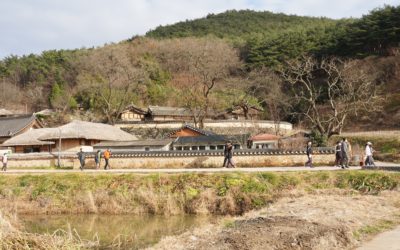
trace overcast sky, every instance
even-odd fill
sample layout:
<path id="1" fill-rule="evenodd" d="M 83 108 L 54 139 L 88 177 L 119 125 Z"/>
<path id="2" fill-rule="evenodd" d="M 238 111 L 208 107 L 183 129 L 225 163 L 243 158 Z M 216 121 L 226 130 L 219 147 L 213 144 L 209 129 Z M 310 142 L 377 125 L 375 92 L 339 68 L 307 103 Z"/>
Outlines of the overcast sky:
<path id="1" fill-rule="evenodd" d="M 19 55 L 34 53 L 39 53 L 44 50 L 57 49 L 68 49 L 98 46 L 111 42 L 118 42 L 136 35 L 142 35 L 147 31 L 161 25 L 171 24 L 180 21 L 203 17 L 209 13 L 219 13 L 227 10 L 238 9 L 266 10 L 291 14 L 314 16 L 324 16 L 333 18 L 352 17 L 359 17 L 377 7 L 381 7 L 385 4 L 394 5 L 400 5 L 400 0 L 0 0 L 0 25 L 1 29 L 0 44 L 0 59 L 12 54 Z"/>

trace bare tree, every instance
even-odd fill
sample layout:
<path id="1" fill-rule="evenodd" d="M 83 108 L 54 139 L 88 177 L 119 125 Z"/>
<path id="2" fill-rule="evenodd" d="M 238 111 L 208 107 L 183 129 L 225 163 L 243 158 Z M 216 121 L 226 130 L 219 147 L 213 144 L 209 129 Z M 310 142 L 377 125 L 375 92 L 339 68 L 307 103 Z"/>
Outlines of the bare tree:
<path id="1" fill-rule="evenodd" d="M 277 135 L 280 134 L 281 122 L 286 117 L 291 106 L 291 102 L 288 95 L 284 91 L 284 84 L 280 76 L 279 76 L 270 70 L 263 68 L 260 69 L 254 70 L 249 74 L 247 81 L 249 82 L 249 86 L 247 91 L 251 96 L 255 96 L 264 107 L 266 108 L 268 117 L 274 121 L 274 130 Z"/>
<path id="2" fill-rule="evenodd" d="M 22 93 L 21 92 L 21 88 L 16 85 L 11 83 L 7 80 L 3 78 L 3 79 L 0 80 L 0 107 L 4 107 L 14 109 L 20 109 L 25 103 L 24 102 L 25 98 L 24 98 Z"/>
<path id="3" fill-rule="evenodd" d="M 176 39 L 166 41 L 160 45 L 159 52 L 162 61 L 164 61 L 171 72 L 178 73 L 183 73 L 187 76 L 188 80 L 183 93 L 186 107 L 193 112 L 194 118 L 201 128 L 204 124 L 204 120 L 209 114 L 212 102 L 212 94 L 218 83 L 229 76 L 232 70 L 236 69 L 239 65 L 239 58 L 236 50 L 225 42 L 221 40 L 206 38 L 184 38 L 186 39 L 174 40 Z"/>
<path id="4" fill-rule="evenodd" d="M 349 115 L 357 115 L 358 112 L 365 110 L 372 112 L 381 108 L 380 104 L 380 98 L 377 94 L 378 88 L 368 76 L 363 72 L 358 70 L 352 61 L 343 62 L 335 58 L 331 58 L 319 60 L 311 57 L 304 57 L 302 60 L 294 61 L 288 63 L 285 71 L 282 71 L 283 78 L 292 85 L 297 103 L 297 114 L 306 117 L 313 127 L 323 136 L 327 138 L 335 134 L 340 134 Z"/>
<path id="5" fill-rule="evenodd" d="M 108 123 L 115 124 L 118 118 L 126 106 L 131 103 L 135 97 L 139 96 L 143 92 L 141 88 L 144 84 L 145 73 L 139 66 L 135 65 L 135 59 L 126 55 L 124 48 L 117 48 L 110 46 L 89 56 L 86 60 L 89 67 L 84 74 L 79 76 L 80 87 L 90 95 L 95 107 L 99 109 L 103 115 L 107 118 Z"/>

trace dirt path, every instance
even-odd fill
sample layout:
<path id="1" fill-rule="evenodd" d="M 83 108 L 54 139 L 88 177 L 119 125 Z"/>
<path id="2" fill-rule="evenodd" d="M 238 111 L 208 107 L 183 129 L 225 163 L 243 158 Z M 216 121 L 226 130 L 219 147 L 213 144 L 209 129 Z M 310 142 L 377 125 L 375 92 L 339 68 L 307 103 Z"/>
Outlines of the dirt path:
<path id="1" fill-rule="evenodd" d="M 327 166 L 321 166 L 312 168 L 308 167 L 300 166 L 292 166 L 288 167 L 268 167 L 246 168 L 200 168 L 160 169 L 146 169 L 142 168 L 138 169 L 111 169 L 107 170 L 101 169 L 97 170 L 93 169 L 85 169 L 83 172 L 78 169 L 68 169 L 64 170 L 56 169 L 9 169 L 5 172 L 0 171 L 0 174 L 29 174 L 70 173 L 104 174 L 105 173 L 115 174 L 134 173 L 142 174 L 161 173 L 173 174 L 178 173 L 212 173 L 235 172 L 282 172 L 305 171 L 336 171 L 343 170 L 337 167 Z M 398 167 L 400 172 L 400 164 L 381 162 L 376 162 L 376 165 L 382 167 Z M 360 170 L 362 167 L 350 167 L 350 170 Z"/>
<path id="2" fill-rule="evenodd" d="M 358 248 L 356 249 L 359 250 L 400 250 L 400 226 L 393 230 L 382 233 L 378 235 L 370 241 L 365 243 L 365 244 Z"/>
<path id="3" fill-rule="evenodd" d="M 5 172 L 0 172 L 0 174 L 44 174 L 55 173 L 53 174 L 62 173 L 76 173 L 99 174 L 109 173 L 112 174 L 137 173 L 141 174 L 162 173 L 172 174 L 177 173 L 213 173 L 236 172 L 280 172 L 303 171 L 339 171 L 343 169 L 336 167 L 325 166 L 323 167 L 316 167 L 312 168 L 306 167 L 271 167 L 249 168 L 199 168 L 177 169 L 116 169 L 102 170 L 88 169 L 83 171 L 77 170 L 67 170 L 45 169 L 10 169 Z M 362 169 L 359 167 L 351 167 L 350 170 L 357 170 Z"/>

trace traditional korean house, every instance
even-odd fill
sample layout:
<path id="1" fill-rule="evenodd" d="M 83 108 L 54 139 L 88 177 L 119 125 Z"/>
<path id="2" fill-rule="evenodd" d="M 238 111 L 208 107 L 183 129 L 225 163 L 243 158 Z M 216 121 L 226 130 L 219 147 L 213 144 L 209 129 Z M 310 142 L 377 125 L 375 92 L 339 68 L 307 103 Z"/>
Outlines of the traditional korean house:
<path id="1" fill-rule="evenodd" d="M 278 148 L 278 142 L 280 138 L 281 137 L 271 134 L 259 134 L 254 136 L 249 139 L 248 144 L 249 148 L 256 149 L 271 149 Z"/>
<path id="2" fill-rule="evenodd" d="M 149 106 L 148 110 L 148 114 L 149 120 L 156 121 L 192 121 L 193 119 L 193 114 L 190 110 L 186 108 L 172 107 L 150 106 Z"/>
<path id="3" fill-rule="evenodd" d="M 72 121 L 72 122 L 57 128 L 44 128 L 35 130 L 31 130 L 23 134 L 14 137 L 4 142 L 1 146 L 12 147 L 14 152 L 18 153 L 35 152 L 50 152 L 59 149 L 60 144 L 60 151 L 78 151 L 83 146 L 87 146 L 91 147 L 96 144 L 105 141 L 130 141 L 137 140 L 136 136 L 123 131 L 116 127 L 107 124 L 86 122 L 82 121 Z"/>
<path id="4" fill-rule="evenodd" d="M 246 112 L 242 107 L 238 106 L 235 106 L 235 107 L 227 109 L 223 112 L 220 113 L 215 116 L 215 119 L 226 120 L 260 120 L 263 110 L 259 108 L 253 106 L 248 108 Z"/>
<path id="5" fill-rule="evenodd" d="M 133 105 L 129 105 L 129 106 L 125 108 L 125 110 L 121 113 L 120 118 L 123 121 L 143 121 L 145 120 L 148 113 L 148 112 L 140 108 Z"/>
<path id="6" fill-rule="evenodd" d="M 33 129 L 36 129 L 44 127 L 43 126 L 36 117 L 36 116 L 30 114 L 28 115 L 15 115 L 0 117 L 0 144 L 9 139 L 13 137 L 24 133 Z"/>

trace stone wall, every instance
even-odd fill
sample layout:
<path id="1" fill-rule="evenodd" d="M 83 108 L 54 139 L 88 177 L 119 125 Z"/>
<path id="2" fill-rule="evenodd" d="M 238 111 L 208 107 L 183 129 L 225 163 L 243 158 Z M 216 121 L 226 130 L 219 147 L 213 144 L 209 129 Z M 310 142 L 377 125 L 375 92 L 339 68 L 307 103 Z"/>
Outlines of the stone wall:
<path id="1" fill-rule="evenodd" d="M 137 168 L 188 168 L 211 167 L 221 167 L 223 162 L 223 153 L 219 151 L 214 151 L 192 152 L 184 151 L 176 152 L 171 151 L 167 152 L 138 152 L 114 153 L 110 161 L 112 168 L 120 169 Z M 257 167 L 280 166 L 302 166 L 307 159 L 306 155 L 301 151 L 279 151 L 243 150 L 236 150 L 233 158 L 238 167 Z M 40 154 L 10 155 L 8 168 L 34 168 L 53 167 L 57 166 L 57 155 L 53 154 Z M 313 159 L 315 165 L 332 165 L 335 157 L 332 150 L 318 151 L 315 153 Z M 75 155 L 71 154 L 61 156 L 61 165 L 65 167 L 79 168 L 79 162 Z M 93 155 L 87 155 L 86 165 L 89 169 L 95 167 Z M 105 164 L 102 158 L 101 167 Z"/>

